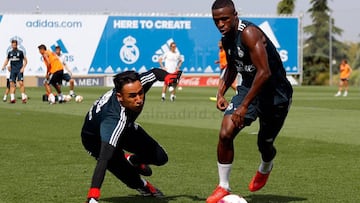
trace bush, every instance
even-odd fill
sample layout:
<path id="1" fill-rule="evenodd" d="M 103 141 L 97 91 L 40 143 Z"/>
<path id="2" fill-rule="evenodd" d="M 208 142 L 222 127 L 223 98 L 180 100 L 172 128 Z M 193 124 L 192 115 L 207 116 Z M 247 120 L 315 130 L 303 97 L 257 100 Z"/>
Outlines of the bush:
<path id="1" fill-rule="evenodd" d="M 326 73 L 324 72 L 320 73 L 316 76 L 316 77 L 314 85 L 328 85 L 329 83 L 329 74 L 327 71 Z"/>

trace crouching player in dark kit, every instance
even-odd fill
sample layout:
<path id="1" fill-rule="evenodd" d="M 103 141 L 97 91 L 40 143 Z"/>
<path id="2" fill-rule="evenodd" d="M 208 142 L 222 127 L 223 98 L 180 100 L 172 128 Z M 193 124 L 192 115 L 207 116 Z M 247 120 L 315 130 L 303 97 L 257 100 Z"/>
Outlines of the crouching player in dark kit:
<path id="1" fill-rule="evenodd" d="M 81 133 L 82 142 L 85 148 L 97 161 L 87 198 L 87 202 L 94 203 L 98 202 L 100 195 L 100 189 L 105 176 L 106 170 L 108 170 L 129 187 L 137 190 L 141 195 L 146 196 L 160 197 L 164 194 L 139 175 L 148 176 L 152 175 L 152 171 L 148 164 L 160 166 L 168 162 L 168 157 L 164 149 L 140 126 L 135 121 L 143 109 L 145 100 L 145 94 L 150 88 L 154 82 L 158 80 L 173 83 L 169 80 L 179 80 L 174 75 L 160 69 L 154 69 L 140 74 L 133 71 L 128 71 L 115 75 L 113 80 L 115 87 L 96 100 L 85 118 Z"/>

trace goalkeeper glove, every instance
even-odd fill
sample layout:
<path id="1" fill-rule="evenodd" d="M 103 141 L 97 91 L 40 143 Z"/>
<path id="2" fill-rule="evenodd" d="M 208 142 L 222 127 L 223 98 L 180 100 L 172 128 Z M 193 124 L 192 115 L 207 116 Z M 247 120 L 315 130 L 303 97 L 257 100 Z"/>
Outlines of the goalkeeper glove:
<path id="1" fill-rule="evenodd" d="M 87 199 L 88 197 L 88 199 L 87 203 L 98 203 L 98 200 L 100 196 L 100 189 L 98 188 L 90 188 L 89 192 L 88 193 Z"/>

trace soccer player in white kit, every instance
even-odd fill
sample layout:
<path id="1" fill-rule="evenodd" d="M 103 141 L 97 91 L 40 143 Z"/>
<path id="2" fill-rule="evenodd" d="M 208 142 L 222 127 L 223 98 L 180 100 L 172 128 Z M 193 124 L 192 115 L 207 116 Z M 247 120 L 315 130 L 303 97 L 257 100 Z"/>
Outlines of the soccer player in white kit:
<path id="1" fill-rule="evenodd" d="M 173 72 L 179 71 L 183 61 L 179 52 L 176 48 L 176 46 L 175 42 L 172 42 L 170 45 L 170 51 L 166 52 L 163 56 L 159 58 L 159 63 L 162 69 L 170 73 L 175 73 Z M 175 94 L 175 87 L 171 87 L 171 90 L 169 87 L 170 95 L 170 100 L 173 101 L 174 101 L 176 97 Z M 165 101 L 166 90 L 168 86 L 166 83 L 164 83 L 162 91 L 161 100 L 164 101 Z"/>
<path id="2" fill-rule="evenodd" d="M 72 77 L 72 73 L 66 63 L 65 56 L 66 55 L 63 55 L 61 51 L 61 47 L 60 46 L 56 46 L 55 51 L 56 55 L 58 56 L 60 60 L 63 65 L 64 69 L 63 70 L 63 80 L 67 82 L 69 82 L 69 86 L 70 90 L 69 89 L 69 94 L 71 97 L 75 97 L 76 95 L 74 91 L 74 84 L 75 82 L 73 78 Z"/>

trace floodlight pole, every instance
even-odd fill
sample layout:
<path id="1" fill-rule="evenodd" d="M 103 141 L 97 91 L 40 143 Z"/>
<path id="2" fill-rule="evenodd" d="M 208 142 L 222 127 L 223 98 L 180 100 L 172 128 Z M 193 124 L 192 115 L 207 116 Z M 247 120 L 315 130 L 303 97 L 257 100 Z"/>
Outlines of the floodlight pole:
<path id="1" fill-rule="evenodd" d="M 328 14 L 329 12 L 329 86 L 333 85 L 332 84 L 333 73 L 332 68 L 332 22 L 331 13 L 329 10 Z"/>
<path id="2" fill-rule="evenodd" d="M 304 47 L 303 32 L 303 18 L 304 14 L 301 12 L 299 16 L 300 22 L 299 20 L 300 26 L 299 24 L 300 30 L 300 34 L 299 45 L 300 43 L 299 52 L 299 60 L 298 65 L 300 73 L 299 80 L 300 85 L 302 85 L 303 81 L 303 51 Z"/>

